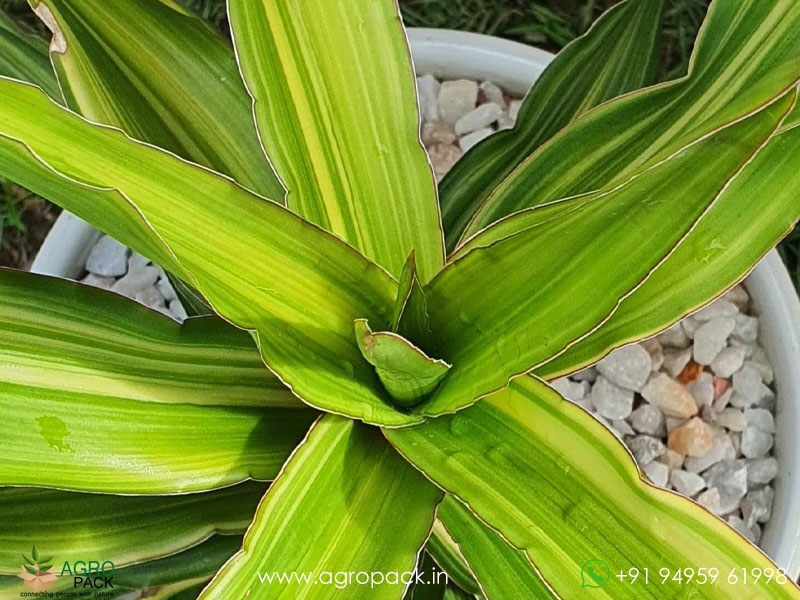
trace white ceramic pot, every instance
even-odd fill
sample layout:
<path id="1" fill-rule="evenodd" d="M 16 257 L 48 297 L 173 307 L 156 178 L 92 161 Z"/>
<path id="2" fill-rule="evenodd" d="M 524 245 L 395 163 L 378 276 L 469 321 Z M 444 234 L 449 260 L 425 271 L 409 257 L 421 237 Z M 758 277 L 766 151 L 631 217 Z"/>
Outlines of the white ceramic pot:
<path id="1" fill-rule="evenodd" d="M 775 484 L 776 495 L 772 515 L 764 530 L 761 545 L 775 561 L 796 579 L 800 571 L 800 530 L 797 517 L 800 513 L 800 487 L 798 471 L 800 466 L 800 384 L 800 304 L 786 270 L 776 252 L 772 250 L 758 265 L 746 279 L 746 285 L 760 318 L 760 340 L 774 369 L 778 400 L 777 417 L 776 452 L 780 468 Z M 489 79 L 514 94 L 524 94 L 553 58 L 552 54 L 524 45 L 482 35 L 444 30 L 410 29 L 409 36 L 417 73 L 430 73 L 440 78 Z M 80 275 L 89 252 L 100 234 L 82 221 L 69 214 L 62 214 L 44 244 L 33 265 L 35 272 L 74 278 Z"/>

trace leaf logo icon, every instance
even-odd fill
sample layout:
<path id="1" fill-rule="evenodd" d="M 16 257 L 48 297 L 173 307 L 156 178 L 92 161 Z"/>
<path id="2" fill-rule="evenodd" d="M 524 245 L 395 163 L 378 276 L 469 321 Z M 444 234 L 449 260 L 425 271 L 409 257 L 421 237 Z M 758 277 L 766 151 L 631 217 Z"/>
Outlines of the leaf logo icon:
<path id="1" fill-rule="evenodd" d="M 31 551 L 30 556 L 23 553 L 22 556 L 25 562 L 22 566 L 22 571 L 18 576 L 24 580 L 25 586 L 35 591 L 40 591 L 51 589 L 54 585 L 57 576 L 54 572 L 54 568 L 51 563 L 53 556 L 42 556 L 39 551 L 36 545 L 34 544 Z"/>

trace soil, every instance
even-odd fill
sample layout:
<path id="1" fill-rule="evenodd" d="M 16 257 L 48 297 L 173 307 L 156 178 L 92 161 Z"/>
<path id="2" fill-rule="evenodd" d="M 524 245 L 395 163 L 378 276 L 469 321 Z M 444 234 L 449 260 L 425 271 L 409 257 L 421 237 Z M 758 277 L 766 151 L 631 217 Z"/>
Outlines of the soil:
<path id="1" fill-rule="evenodd" d="M 4 229 L 0 238 L 0 267 L 7 267 L 28 270 L 45 238 L 60 212 L 60 208 L 38 197 L 30 197 L 23 202 L 20 210 L 23 229 L 9 227 Z"/>

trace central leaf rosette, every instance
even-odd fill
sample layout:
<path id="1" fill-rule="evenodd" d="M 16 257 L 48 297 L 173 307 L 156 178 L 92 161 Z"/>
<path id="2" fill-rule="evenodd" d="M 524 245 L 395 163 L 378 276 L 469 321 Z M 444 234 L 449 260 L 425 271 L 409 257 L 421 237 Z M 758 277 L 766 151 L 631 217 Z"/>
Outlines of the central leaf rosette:
<path id="1" fill-rule="evenodd" d="M 384 388 L 397 406 L 407 409 L 419 404 L 436 389 L 451 367 L 447 362 L 430 356 L 435 350 L 424 292 L 417 275 L 414 253 L 412 252 L 405 264 L 400 277 L 397 296 L 391 320 L 391 331 L 372 332 L 367 319 L 356 319 L 355 324 L 355 338 L 362 355 L 374 368 Z"/>

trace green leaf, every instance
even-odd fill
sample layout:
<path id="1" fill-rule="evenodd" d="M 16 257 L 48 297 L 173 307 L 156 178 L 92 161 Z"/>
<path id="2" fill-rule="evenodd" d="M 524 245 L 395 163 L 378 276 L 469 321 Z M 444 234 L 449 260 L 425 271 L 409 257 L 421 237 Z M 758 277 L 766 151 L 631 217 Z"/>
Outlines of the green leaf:
<path id="1" fill-rule="evenodd" d="M 38 562 L 39 560 L 39 556 L 40 556 L 36 545 L 34 544 L 32 548 L 32 556 L 34 560 L 34 562 Z"/>
<path id="2" fill-rule="evenodd" d="M 781 238 L 791 231 L 798 217 L 797 192 L 800 187 L 800 127 L 788 124 L 800 118 L 800 106 L 796 106 L 779 132 L 728 187 L 707 215 L 661 266 L 631 295 L 623 300 L 614 315 L 597 330 L 536 371 L 543 378 L 554 378 L 595 362 L 613 348 L 628 342 L 651 336 L 677 320 L 699 308 L 745 276 L 753 265 Z M 754 199 L 765 199 L 754 211 Z"/>
<path id="3" fill-rule="evenodd" d="M 550 586 L 562 598 L 578 598 L 587 591 L 581 589 L 581 568 L 590 558 L 605 561 L 613 574 L 635 567 L 657 575 L 660 569 L 717 568 L 720 572 L 715 584 L 700 585 L 697 578 L 681 585 L 671 580 L 662 585 L 631 584 L 614 578 L 604 587 L 590 590 L 593 597 L 617 600 L 698 596 L 705 598 L 800 598 L 800 591 L 791 580 L 781 586 L 762 581 L 732 584 L 726 579 L 731 570 L 776 568 L 766 556 L 723 522 L 689 499 L 646 483 L 628 452 L 612 433 L 579 407 L 564 400 L 540 381 L 525 377 L 512 382 L 508 388 L 456 414 L 433 419 L 420 426 L 383 431 L 392 444 L 435 483 L 469 506 L 470 510 L 512 544 L 524 551 Z"/>
<path id="4" fill-rule="evenodd" d="M 623 183 L 686 146 L 763 106 L 796 84 L 800 76 L 800 37 L 793 34 L 800 26 L 800 4 L 792 0 L 743 0 L 739 2 L 714 2 L 698 38 L 687 76 L 679 80 L 623 96 L 591 111 L 562 131 L 527 159 L 498 187 L 476 215 L 462 238 L 466 239 L 488 225 L 516 211 L 562 198 L 572 197 Z"/>
<path id="5" fill-rule="evenodd" d="M 397 404 L 406 408 L 414 406 L 420 402 L 437 387 L 450 369 L 450 365 L 443 361 L 429 357 L 421 350 L 399 335 L 391 332 L 373 332 L 366 319 L 357 319 L 355 323 L 355 337 L 362 354 L 366 361 L 374 367 L 384 387 Z"/>
<path id="6" fill-rule="evenodd" d="M 39 570 L 41 572 L 46 571 L 50 569 L 54 565 L 50 564 L 45 564 L 41 566 L 40 565 Z"/>
<path id="7" fill-rule="evenodd" d="M 0 373 L 0 383 L 25 387 L 25 396 L 35 400 L 39 392 L 67 392 L 86 397 L 223 406 L 261 406 L 299 408 L 304 407 L 280 381 L 267 371 L 251 337 L 217 317 L 190 318 L 182 325 L 163 315 L 119 295 L 69 281 L 7 269 L 0 269 L 0 361 L 5 367 Z"/>
<path id="8" fill-rule="evenodd" d="M 32 558 L 23 553 L 22 555 L 27 564 L 33 565 L 36 561 Z"/>
<path id="9" fill-rule="evenodd" d="M 0 573 L 15 574 L 19 572 L 18 558 L 22 545 L 30 539 L 46 540 L 46 548 L 54 556 L 35 558 L 40 570 L 56 556 L 59 562 L 90 556 L 99 556 L 114 563 L 114 569 L 175 554 L 197 545 L 216 533 L 227 534 L 243 532 L 251 521 L 259 500 L 266 490 L 266 484 L 250 482 L 210 492 L 172 496 L 126 496 L 80 493 L 38 488 L 0 488 Z"/>
<path id="10" fill-rule="evenodd" d="M 414 252 L 407 260 L 399 279 L 397 296 L 390 326 L 391 331 L 397 333 L 403 337 L 414 342 L 419 348 L 429 354 L 435 353 L 435 342 L 430 327 L 430 320 L 423 288 L 417 274 Z"/>
<path id="11" fill-rule="evenodd" d="M 628 0 L 608 9 L 584 36 L 577 39 L 563 49 L 538 79 L 524 100 L 515 127 L 492 136 L 467 153 L 444 178 L 439 186 L 442 214 L 448 247 L 452 251 L 472 216 L 490 194 L 520 163 L 570 122 L 590 109 L 612 98 L 654 83 L 658 58 L 658 40 L 663 0 Z"/>
<path id="12" fill-rule="evenodd" d="M 0 270 L 0 360 L 8 367 L 0 371 L 0 407 L 9 431 L 0 439 L 0 485 L 36 485 L 100 492 L 145 494 L 187 492 L 227 486 L 249 478 L 272 479 L 315 417 L 314 412 L 293 402 L 263 370 L 247 335 L 214 318 L 191 319 L 183 326 L 119 296 L 74 283 L 8 270 Z M 225 407 L 214 403 L 249 404 L 253 407 Z"/>
<path id="13" fill-rule="evenodd" d="M 353 321 L 365 317 L 379 329 L 386 329 L 398 287 L 393 279 L 340 240 L 307 223 L 281 206 L 260 199 L 228 180 L 154 148 L 131 141 L 117 131 L 90 124 L 52 104 L 32 87 L 0 79 L 0 173 L 57 203 L 151 259 L 198 289 L 220 315 L 239 326 L 256 332 L 257 343 L 268 366 L 302 399 L 314 406 L 373 423 L 396 426 L 423 421 L 421 417 L 395 411 L 371 366 L 364 361 L 353 339 Z"/>
<path id="14" fill-rule="evenodd" d="M 115 570 L 114 579 L 115 588 L 129 593 L 138 590 L 147 590 L 147 598 L 161 588 L 183 582 L 208 581 L 231 556 L 241 548 L 242 537 L 238 535 L 215 535 L 203 543 L 178 554 L 157 560 L 134 565 Z M 197 593 L 191 598 L 197 598 Z"/>
<path id="15" fill-rule="evenodd" d="M 437 514 L 455 541 L 478 580 L 483 594 L 488 600 L 502 600 L 508 598 L 534 598 L 539 599 L 558 598 L 541 578 L 523 551 L 513 548 L 496 532 L 476 518 L 466 507 L 450 495 L 446 495 L 438 509 Z"/>
<path id="16" fill-rule="evenodd" d="M 62 98 L 47 52 L 47 44 L 37 37 L 24 33 L 4 14 L 0 11 L 0 75 L 32 83 L 43 89 L 47 95 L 58 101 Z"/>
<path id="17" fill-rule="evenodd" d="M 474 595 L 480 594 L 480 588 L 458 545 L 446 529 L 438 517 L 432 529 L 431 534 L 426 545 L 426 549 L 431 555 L 442 570 L 448 574 L 450 580 L 463 589 Z"/>
<path id="18" fill-rule="evenodd" d="M 45 486 L 93 492 L 150 494 L 183 493 L 219 488 L 252 478 L 262 480 L 273 479 L 313 418 L 313 411 L 298 409 L 255 409 L 167 404 L 105 398 L 55 390 L 37 390 L 33 395 L 27 386 L 4 384 L 0 393 L 0 403 L 9 431 L 0 442 L 0 484 Z"/>
<path id="19" fill-rule="evenodd" d="M 416 557 L 428 536 L 442 493 L 397 455 L 374 428 L 333 415 L 323 415 L 267 493 L 244 540 L 244 550 L 227 563 L 202 594 L 201 598 L 306 598 L 357 597 L 367 589 L 355 582 L 340 590 L 325 582 L 323 573 L 359 572 L 388 574 L 413 571 Z M 402 596 L 405 582 L 375 584 L 368 592 L 370 600 L 396 599 Z M 268 576 L 296 573 L 292 582 L 269 581 Z M 321 583 L 297 583 L 300 576 L 313 572 L 311 579 Z"/>
<path id="20" fill-rule="evenodd" d="M 229 9 L 234 40 L 244 79 L 253 98 L 256 121 L 265 151 L 288 190 L 288 206 L 303 217 L 343 238 L 395 276 L 400 275 L 405 257 L 415 250 L 422 282 L 427 282 L 441 269 L 445 258 L 434 176 L 419 138 L 419 120 L 412 63 L 395 1 L 389 0 L 308 0 L 301 2 L 282 0 L 230 0 Z"/>
<path id="21" fill-rule="evenodd" d="M 461 589 L 451 585 L 448 585 L 443 596 L 443 600 L 472 600 L 473 596 L 470 595 Z"/>
<path id="22" fill-rule="evenodd" d="M 31 574 L 34 575 L 38 575 L 38 570 L 32 567 L 27 565 L 23 565 L 26 571 Z"/>
<path id="23" fill-rule="evenodd" d="M 407 589 L 403 597 L 404 600 L 443 600 L 447 582 L 446 575 L 438 566 L 432 557 L 427 552 L 423 552 L 417 562 L 415 577 Z M 418 581 L 417 575 L 422 580 Z"/>
<path id="24" fill-rule="evenodd" d="M 55 34 L 51 46 L 51 54 L 68 106 L 93 121 L 119 127 L 133 137 L 174 152 L 183 157 L 231 176 L 242 185 L 279 202 L 283 201 L 284 191 L 261 151 L 253 123 L 250 101 L 240 78 L 233 51 L 213 29 L 199 19 L 177 11 L 157 0 L 31 0 L 36 11 Z"/>
<path id="25" fill-rule="evenodd" d="M 501 222 L 478 238 L 425 289 L 440 356 L 454 366 L 429 401 L 415 409 L 425 416 L 452 412 L 505 385 L 510 379 L 541 365 L 599 326 L 615 312 L 621 299 L 634 292 L 692 231 L 707 219 L 709 228 L 719 226 L 710 210 L 724 200 L 721 195 L 778 129 L 794 103 L 794 89 L 778 101 L 686 147 L 629 181 L 604 191 L 530 209 Z M 520 233 L 508 235 L 491 231 L 519 229 Z"/>

